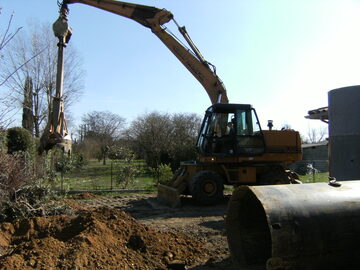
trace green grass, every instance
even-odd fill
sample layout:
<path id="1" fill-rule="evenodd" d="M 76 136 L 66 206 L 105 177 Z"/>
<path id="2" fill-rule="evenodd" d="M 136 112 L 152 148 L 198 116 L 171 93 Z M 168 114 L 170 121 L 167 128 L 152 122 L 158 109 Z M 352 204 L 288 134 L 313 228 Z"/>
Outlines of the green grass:
<path id="1" fill-rule="evenodd" d="M 82 169 L 78 169 L 65 174 L 63 185 L 63 189 L 68 190 L 109 190 L 111 189 L 115 190 L 120 189 L 123 187 L 117 183 L 116 179 L 116 175 L 118 170 L 122 163 L 117 163 L 109 161 L 104 165 L 100 162 L 94 160 L 90 160 Z M 128 185 L 127 189 L 140 189 L 155 190 L 155 183 L 153 179 L 145 169 L 145 165 L 143 161 L 137 161 L 136 164 L 143 172 L 140 176 L 136 178 L 133 184 Z M 60 180 L 56 185 L 57 189 L 61 187 Z"/>
<path id="2" fill-rule="evenodd" d="M 328 182 L 329 173 L 317 173 L 313 174 L 309 174 L 302 176 L 300 176 L 300 180 L 304 183 L 308 183 L 323 182 Z"/>

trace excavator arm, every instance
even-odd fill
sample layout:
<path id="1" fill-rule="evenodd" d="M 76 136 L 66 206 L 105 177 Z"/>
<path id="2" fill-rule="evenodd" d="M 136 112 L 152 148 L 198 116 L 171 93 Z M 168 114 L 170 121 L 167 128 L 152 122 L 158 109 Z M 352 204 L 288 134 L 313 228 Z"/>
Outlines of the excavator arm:
<path id="1" fill-rule="evenodd" d="M 48 124 L 40 140 L 39 152 L 41 153 L 45 150 L 49 150 L 55 146 L 59 146 L 65 153 L 71 153 L 71 139 L 68 131 L 64 114 L 63 87 L 63 80 L 64 72 L 63 68 L 64 62 L 64 49 L 71 35 L 71 29 L 67 23 L 68 4 L 81 3 L 101 9 L 133 20 L 150 29 L 192 74 L 204 87 L 212 103 L 229 103 L 225 87 L 220 79 L 216 74 L 215 67 L 206 61 L 192 41 L 185 28 L 178 25 L 174 19 L 172 13 L 164 9 L 112 0 L 64 0 L 61 5 L 59 18 L 53 25 L 55 36 L 59 38 L 58 49 L 58 59 L 56 85 L 56 94 L 53 100 L 52 108 L 50 112 Z M 189 49 L 179 41 L 176 37 L 169 33 L 164 25 L 173 19 L 180 32 L 190 47 Z"/>
<path id="2" fill-rule="evenodd" d="M 64 0 L 63 5 L 65 9 L 67 4 L 80 3 L 95 7 L 107 11 L 133 20 L 148 28 L 153 32 L 204 87 L 212 103 L 229 103 L 225 87 L 220 79 L 216 74 L 214 66 L 207 62 L 191 40 L 185 28 L 179 26 L 173 18 L 173 14 L 165 9 L 158 9 L 158 8 L 112 0 Z M 172 20 L 174 21 L 190 48 L 185 47 L 185 46 L 166 30 L 165 24 Z"/>
<path id="3" fill-rule="evenodd" d="M 64 110 L 63 88 L 64 74 L 64 49 L 69 41 L 72 31 L 67 22 L 67 14 L 68 10 L 65 8 L 61 8 L 59 17 L 53 25 L 53 29 L 55 36 L 59 39 L 58 46 L 57 73 L 56 82 L 56 93 L 52 100 L 52 104 L 48 119 L 48 122 L 44 132 L 40 138 L 39 155 L 43 152 L 51 149 L 55 146 L 61 148 L 64 153 L 70 154 L 72 145 L 71 137 L 67 128 Z"/>

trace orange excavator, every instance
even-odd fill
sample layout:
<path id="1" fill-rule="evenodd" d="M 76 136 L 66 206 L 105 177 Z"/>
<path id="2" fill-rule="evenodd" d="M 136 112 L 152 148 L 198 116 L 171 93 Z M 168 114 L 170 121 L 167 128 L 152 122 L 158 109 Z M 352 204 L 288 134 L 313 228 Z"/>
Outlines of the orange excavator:
<path id="1" fill-rule="evenodd" d="M 269 130 L 262 130 L 255 110 L 250 104 L 231 104 L 228 99 L 226 90 L 223 83 L 217 75 L 215 67 L 205 59 L 192 41 L 185 28 L 178 25 L 172 13 L 164 9 L 112 0 L 66 0 L 62 3 L 61 14 L 67 13 L 69 4 L 79 3 L 92 6 L 131 19 L 150 29 L 192 74 L 202 84 L 210 99 L 212 104 L 206 111 L 197 140 L 198 159 L 190 162 L 182 162 L 179 168 L 167 185 L 158 185 L 158 197 L 172 206 L 180 205 L 180 195 L 192 194 L 193 199 L 201 204 L 213 204 L 222 198 L 224 185 L 257 185 L 298 183 L 298 176 L 283 165 L 302 159 L 300 134 L 293 130 L 272 130 L 272 122 L 268 121 Z M 170 33 L 164 25 L 173 20 L 188 45 L 186 46 Z"/>

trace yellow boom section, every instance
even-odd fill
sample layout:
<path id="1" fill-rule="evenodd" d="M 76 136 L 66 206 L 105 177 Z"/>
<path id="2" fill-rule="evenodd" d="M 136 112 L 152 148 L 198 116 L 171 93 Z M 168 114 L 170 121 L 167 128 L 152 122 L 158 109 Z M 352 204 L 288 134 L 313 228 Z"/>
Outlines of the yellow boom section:
<path id="1" fill-rule="evenodd" d="M 173 19 L 173 14 L 165 9 L 160 9 L 153 7 L 111 0 L 65 0 L 64 4 L 80 3 L 95 7 L 136 21 L 146 27 L 150 28 L 152 32 L 153 32 L 204 87 L 212 103 L 213 104 L 218 102 L 223 103 L 229 103 L 225 87 L 220 79 L 216 74 L 211 64 L 204 59 L 196 47 L 192 42 L 184 27 L 178 27 L 179 31 L 184 37 L 191 49 L 184 46 L 176 38 L 166 31 L 166 28 L 162 25 Z"/>

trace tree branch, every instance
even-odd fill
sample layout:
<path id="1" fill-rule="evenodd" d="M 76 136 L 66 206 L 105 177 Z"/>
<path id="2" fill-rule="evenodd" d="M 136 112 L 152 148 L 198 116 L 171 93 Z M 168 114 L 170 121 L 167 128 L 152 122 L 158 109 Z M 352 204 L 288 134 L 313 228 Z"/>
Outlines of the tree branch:
<path id="1" fill-rule="evenodd" d="M 4 85 L 8 79 L 9 79 L 19 70 L 24 66 L 35 58 L 39 55 L 46 50 L 46 47 L 39 52 L 33 56 L 28 60 L 18 67 L 11 73 L 6 77 L 2 83 L 0 83 L 0 87 Z"/>
<path id="2" fill-rule="evenodd" d="M 21 27 L 20 27 L 16 30 L 14 34 L 9 34 L 9 36 L 8 37 L 8 33 L 10 29 L 10 27 L 14 16 L 14 12 L 10 17 L 7 27 L 3 36 L 3 38 L 0 44 L 0 50 L 4 48 L 8 43 L 9 41 L 13 39 L 16 34 L 23 28 Z"/>

